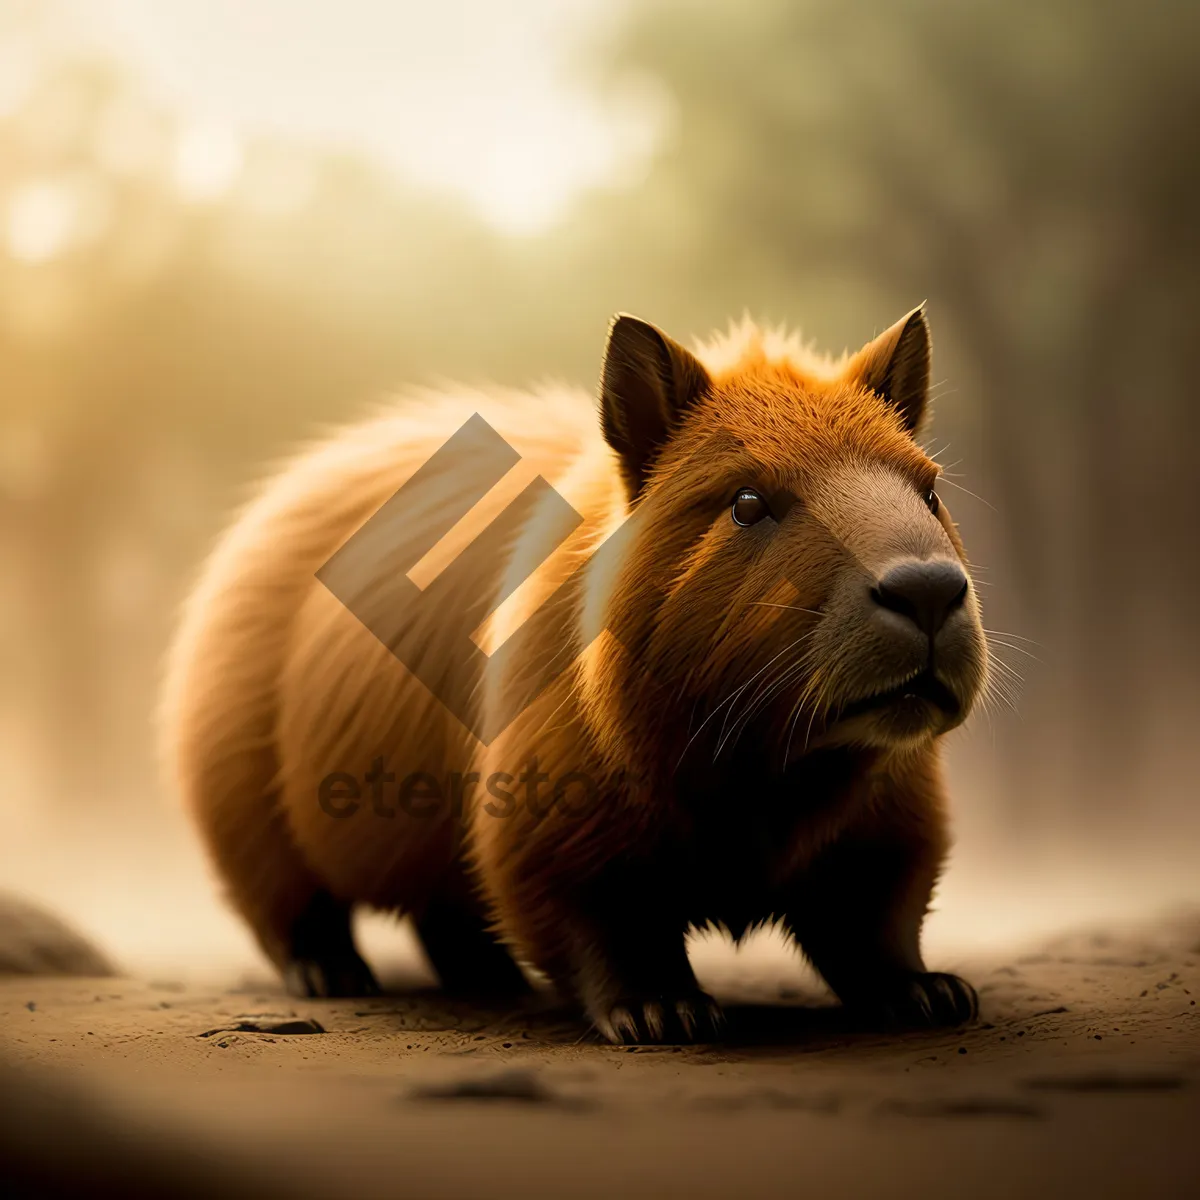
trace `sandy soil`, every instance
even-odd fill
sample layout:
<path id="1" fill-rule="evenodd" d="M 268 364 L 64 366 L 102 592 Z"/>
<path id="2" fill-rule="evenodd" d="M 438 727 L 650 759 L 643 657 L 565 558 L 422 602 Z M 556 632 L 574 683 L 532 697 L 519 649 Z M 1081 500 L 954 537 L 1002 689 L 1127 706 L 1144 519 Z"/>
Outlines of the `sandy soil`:
<path id="1" fill-rule="evenodd" d="M 839 1011 L 806 985 L 782 951 L 729 960 L 706 980 L 729 1005 L 729 1038 L 722 1046 L 621 1048 L 600 1044 L 571 1014 L 539 1003 L 520 1013 L 484 1012 L 421 987 L 420 968 L 400 962 L 389 978 L 390 995 L 373 1001 L 295 1002 L 264 975 L 232 986 L 200 986 L 171 979 L 0 977 L 0 1056 L 35 1080 L 76 1089 L 134 1145 L 184 1148 L 172 1154 L 195 1184 L 197 1164 L 231 1162 L 236 1173 L 265 1169 L 288 1195 L 427 1196 L 792 1196 L 804 1191 L 834 1195 L 1131 1196 L 1191 1192 L 1200 1170 L 1200 914 L 1192 911 L 1136 930 L 1078 933 L 1045 941 L 1015 956 L 958 964 L 980 988 L 984 1013 L 980 1025 L 961 1031 L 885 1036 L 848 1027 Z"/>

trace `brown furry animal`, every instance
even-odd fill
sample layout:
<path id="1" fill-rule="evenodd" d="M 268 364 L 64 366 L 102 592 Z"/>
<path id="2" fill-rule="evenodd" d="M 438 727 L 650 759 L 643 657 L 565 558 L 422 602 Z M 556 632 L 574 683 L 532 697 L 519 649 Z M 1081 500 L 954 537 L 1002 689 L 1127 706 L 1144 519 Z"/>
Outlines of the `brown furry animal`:
<path id="1" fill-rule="evenodd" d="M 582 392 L 421 394 L 298 457 L 243 513 L 214 555 L 188 608 L 169 669 L 165 733 L 177 780 L 234 901 L 293 990 L 326 996 L 370 991 L 375 980 L 353 945 L 349 913 L 358 904 L 410 913 L 445 986 L 497 991 L 524 987 L 520 959 L 577 999 L 612 1041 L 708 1036 L 720 1014 L 697 984 L 684 949 L 687 928 L 714 922 L 737 935 L 773 917 L 782 922 L 844 1002 L 896 1022 L 953 1023 L 975 1013 L 975 992 L 959 978 L 925 971 L 918 935 L 948 845 L 938 738 L 965 718 L 986 682 L 987 651 L 960 540 L 934 485 L 939 471 L 915 441 L 927 411 L 930 336 L 919 308 L 852 356 L 832 363 L 747 323 L 693 353 L 634 317 L 614 320 L 604 361 L 599 411 Z M 507 450 L 473 414 L 479 413 L 519 454 Z"/>

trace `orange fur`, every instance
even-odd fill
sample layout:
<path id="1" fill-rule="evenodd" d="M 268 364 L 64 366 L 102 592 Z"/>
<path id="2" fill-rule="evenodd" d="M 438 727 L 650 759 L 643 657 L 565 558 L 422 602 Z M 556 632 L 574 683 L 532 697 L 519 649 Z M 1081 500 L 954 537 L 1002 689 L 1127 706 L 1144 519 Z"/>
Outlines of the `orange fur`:
<path id="1" fill-rule="evenodd" d="M 686 925 L 718 920 L 738 932 L 776 913 L 848 1000 L 885 983 L 878 970 L 844 965 L 838 945 L 867 943 L 887 970 L 920 972 L 919 926 L 947 844 L 936 739 L 953 721 L 908 729 L 874 714 L 839 720 L 843 708 L 910 675 L 864 610 L 865 585 L 899 557 L 961 559 L 962 547 L 944 508 L 932 518 L 921 500 L 938 474 L 911 434 L 924 412 L 925 321 L 918 313 L 852 356 L 833 363 L 747 322 L 692 354 L 639 323 L 614 326 L 602 396 L 604 438 L 590 397 L 566 388 L 535 395 L 422 393 L 302 454 L 269 483 L 220 544 L 187 608 L 168 671 L 164 727 L 173 774 L 233 900 L 281 970 L 306 957 L 353 956 L 348 933 L 306 916 L 327 899 L 336 915 L 359 903 L 413 914 L 444 976 L 496 958 L 485 922 L 514 953 L 579 999 L 608 1037 L 661 1035 L 672 1014 L 640 992 L 674 993 L 685 1034 L 701 1019 L 681 947 Z M 505 537 L 501 552 L 459 574 L 457 599 L 480 614 L 476 639 L 485 649 L 521 645 L 470 697 L 474 717 L 502 734 L 483 746 L 315 576 L 322 566 L 476 411 L 521 453 L 521 481 L 540 474 L 584 519 L 564 538 L 549 496 Z M 440 476 L 422 508 L 395 522 L 353 608 L 379 633 L 420 641 L 452 689 L 455 657 L 439 614 L 397 610 L 388 591 L 427 519 L 468 491 L 470 467 Z M 335 818 L 317 800 L 323 781 L 337 774 L 365 781 L 376 762 L 397 775 L 479 775 L 457 813 L 447 799 L 414 813 L 359 785 L 354 814 Z M 986 662 L 972 588 L 945 659 L 964 715 L 982 684 Z M 780 505 L 771 527 L 738 528 L 727 516 L 730 494 L 750 484 Z M 470 538 L 459 528 L 410 574 L 424 586 L 452 563 Z M 474 535 L 506 509 L 517 489 L 506 479 L 463 522 Z M 546 602 L 559 597 L 570 642 L 541 635 Z M 812 928 L 813 880 L 843 916 Z M 350 990 L 326 961 L 313 990 Z M 482 783 L 507 774 L 511 807 Z M 699 879 L 718 869 L 727 854 L 731 886 Z M 648 977 L 661 947 L 674 978 Z M 578 794 L 554 799 L 554 787 L 572 777 Z M 661 444 L 645 440 L 666 405 Z M 457 936 L 461 920 L 470 921 L 471 946 Z M 546 781 L 519 779 L 532 762 Z M 620 553 L 595 553 L 614 534 Z"/>

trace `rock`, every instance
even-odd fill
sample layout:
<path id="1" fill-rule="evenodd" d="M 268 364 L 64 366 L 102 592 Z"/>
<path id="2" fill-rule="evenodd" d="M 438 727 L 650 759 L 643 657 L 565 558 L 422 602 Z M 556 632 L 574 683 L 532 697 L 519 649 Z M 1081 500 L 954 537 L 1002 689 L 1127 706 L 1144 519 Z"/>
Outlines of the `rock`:
<path id="1" fill-rule="evenodd" d="M 47 975 L 110 976 L 116 973 L 108 959 L 84 937 L 50 912 L 34 904 L 7 893 L 0 893 L 0 975 Z"/>
<path id="2" fill-rule="evenodd" d="M 304 1019 L 300 1018 L 275 1021 L 250 1020 L 242 1021 L 230 1026 L 221 1027 L 203 1032 L 198 1036 L 206 1038 L 219 1034 L 238 1033 L 257 1033 L 287 1036 L 324 1034 L 325 1028 L 315 1019 Z"/>

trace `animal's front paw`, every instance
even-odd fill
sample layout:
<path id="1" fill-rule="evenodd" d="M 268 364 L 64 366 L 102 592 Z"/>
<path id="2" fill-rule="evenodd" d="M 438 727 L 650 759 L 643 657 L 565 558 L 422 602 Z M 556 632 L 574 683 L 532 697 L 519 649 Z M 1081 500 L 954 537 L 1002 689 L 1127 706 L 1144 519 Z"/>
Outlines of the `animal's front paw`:
<path id="1" fill-rule="evenodd" d="M 978 1015 L 978 998 L 973 986 L 953 974 L 930 972 L 914 973 L 903 976 L 892 983 L 878 999 L 880 1017 L 887 1026 L 911 1028 L 932 1028 L 958 1025 L 974 1020 Z"/>
<path id="2" fill-rule="evenodd" d="M 698 990 L 683 996 L 626 997 L 593 1016 L 596 1027 L 608 1041 L 617 1044 L 705 1042 L 715 1040 L 724 1024 L 724 1018 L 719 1005 L 706 993 Z"/>
<path id="3" fill-rule="evenodd" d="M 382 992 L 370 968 L 363 959 L 357 956 L 326 962 L 304 958 L 293 959 L 283 968 L 283 980 L 288 993 L 299 998 L 329 998 L 377 996 Z"/>

